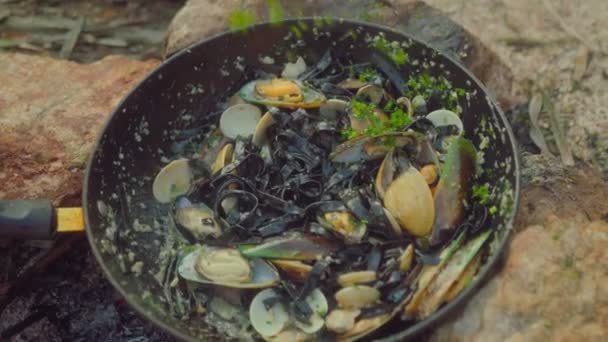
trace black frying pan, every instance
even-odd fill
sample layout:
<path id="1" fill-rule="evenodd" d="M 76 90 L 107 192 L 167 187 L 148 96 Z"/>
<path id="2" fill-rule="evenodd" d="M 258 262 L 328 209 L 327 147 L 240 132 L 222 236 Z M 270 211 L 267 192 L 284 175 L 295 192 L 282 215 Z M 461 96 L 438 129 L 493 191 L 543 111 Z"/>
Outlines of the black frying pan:
<path id="1" fill-rule="evenodd" d="M 46 201 L 0 201 L 0 238 L 49 238 L 57 230 L 77 230 L 84 220 L 90 245 L 107 278 L 135 309 L 148 319 L 178 338 L 191 341 L 224 339 L 213 328 L 195 320 L 182 320 L 175 317 L 175 309 L 165 303 L 166 294 L 159 269 L 171 237 L 163 220 L 170 206 L 157 203 L 152 196 L 152 181 L 162 166 L 187 148 L 187 143 L 197 143 L 207 131 L 211 113 L 215 112 L 217 103 L 224 101 L 254 75 L 250 70 L 273 68 L 259 61 L 265 56 L 273 57 L 275 65 L 283 65 L 291 55 L 301 55 L 308 61 L 316 61 L 329 49 L 355 63 L 369 61 L 372 53 L 366 38 L 383 32 L 388 40 L 404 41 L 410 44 L 407 50 L 411 61 L 400 70 L 405 75 L 416 72 L 424 64 L 430 64 L 432 73 L 444 75 L 456 87 L 463 88 L 473 95 L 463 104 L 465 135 L 474 142 L 479 151 L 482 137 L 489 138 L 483 159 L 484 176 L 481 180 L 500 192 L 495 204 L 499 210 L 488 222 L 495 231 L 490 255 L 471 285 L 454 300 L 441 308 L 426 320 L 410 326 L 387 326 L 373 336 L 386 341 L 409 339 L 435 327 L 470 298 L 496 267 L 507 244 L 516 210 L 519 192 L 519 165 L 513 136 L 507 120 L 477 79 L 457 63 L 426 45 L 404 34 L 380 26 L 344 20 L 323 20 L 303 19 L 254 26 L 245 31 L 224 33 L 187 48 L 161 64 L 128 95 L 116 109 L 103 130 L 94 150 L 86 171 L 83 196 L 84 218 L 80 210 L 56 210 Z"/>

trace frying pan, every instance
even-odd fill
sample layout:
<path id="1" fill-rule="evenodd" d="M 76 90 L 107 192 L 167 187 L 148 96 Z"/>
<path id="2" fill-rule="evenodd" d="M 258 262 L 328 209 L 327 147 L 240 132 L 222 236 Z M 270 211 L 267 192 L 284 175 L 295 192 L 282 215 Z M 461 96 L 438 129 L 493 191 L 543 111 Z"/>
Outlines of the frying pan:
<path id="1" fill-rule="evenodd" d="M 328 49 L 350 59 L 353 63 L 369 61 L 370 56 L 370 38 L 382 33 L 387 40 L 405 43 L 410 62 L 400 68 L 403 75 L 415 73 L 427 66 L 432 74 L 445 76 L 455 87 L 464 88 L 469 94 L 463 104 L 465 136 L 474 142 L 481 155 L 483 173 L 480 182 L 490 184 L 490 189 L 498 194 L 495 199 L 496 212 L 486 224 L 496 232 L 490 245 L 490 255 L 471 284 L 456 299 L 442 307 L 427 319 L 412 325 L 389 325 L 372 337 L 389 342 L 410 339 L 437 326 L 470 298 L 497 267 L 508 242 L 518 202 L 520 184 L 518 154 L 511 129 L 505 117 L 479 81 L 455 61 L 410 36 L 381 26 L 341 19 L 309 18 L 256 25 L 244 30 L 223 33 L 187 48 L 165 61 L 135 87 L 117 107 L 100 134 L 87 167 L 83 187 L 82 208 L 53 208 L 48 201 L 0 201 L 0 238 L 50 238 L 58 231 L 78 231 L 85 226 L 90 246 L 106 277 L 134 309 L 161 328 L 178 338 L 189 341 L 219 340 L 227 339 L 213 328 L 195 319 L 185 320 L 174 317 L 175 310 L 166 304 L 166 292 L 162 285 L 161 265 L 174 239 L 166 224 L 169 205 L 159 203 L 152 197 L 152 181 L 162 166 L 202 140 L 218 110 L 217 106 L 255 75 L 254 70 L 277 71 L 272 67 L 282 65 L 294 56 L 303 56 L 306 61 L 318 61 Z M 264 63 L 269 58 L 275 61 L 272 66 Z"/>

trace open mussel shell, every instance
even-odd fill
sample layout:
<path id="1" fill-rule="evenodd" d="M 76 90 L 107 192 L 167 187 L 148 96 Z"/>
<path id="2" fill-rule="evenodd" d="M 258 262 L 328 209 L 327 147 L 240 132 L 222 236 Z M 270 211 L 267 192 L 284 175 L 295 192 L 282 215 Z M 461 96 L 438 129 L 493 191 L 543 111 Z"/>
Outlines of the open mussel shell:
<path id="1" fill-rule="evenodd" d="M 418 140 L 422 138 L 422 134 L 410 131 L 405 132 L 398 132 L 385 134 L 377 136 L 363 136 L 349 140 L 337 146 L 329 156 L 330 160 L 340 163 L 353 163 L 383 158 L 386 154 L 394 148 L 402 148 L 410 145 L 415 146 Z"/>
<path id="2" fill-rule="evenodd" d="M 309 234 L 296 233 L 269 239 L 259 244 L 242 244 L 237 247 L 240 252 L 246 257 L 255 258 L 294 260 L 319 260 L 325 256 L 333 254 L 339 247 L 337 244 L 323 237 Z"/>
<path id="3" fill-rule="evenodd" d="M 462 245 L 465 236 L 465 232 L 462 232 L 447 246 L 439 253 L 439 264 L 425 264 L 419 273 L 415 282 L 416 290 L 411 299 L 404 308 L 403 313 L 403 319 L 411 319 L 417 314 L 420 303 L 429 285 L 441 271 L 445 265 Z"/>
<path id="4" fill-rule="evenodd" d="M 297 80 L 276 79 L 270 80 L 258 80 L 250 82 L 243 87 L 240 92 L 242 98 L 247 102 L 271 106 L 293 108 L 318 108 L 326 99 L 324 95 L 318 91 L 308 86 Z"/>
<path id="5" fill-rule="evenodd" d="M 471 182 L 474 176 L 476 161 L 476 152 L 472 142 L 461 136 L 452 140 L 448 148 L 440 179 L 435 192 L 434 203 L 436 214 L 431 241 L 432 244 L 437 244 L 446 239 L 445 234 L 447 232 L 453 231 L 462 220 L 465 213 L 465 202 L 467 198 Z"/>
<path id="6" fill-rule="evenodd" d="M 416 313 L 419 319 L 423 319 L 429 316 L 433 313 L 446 301 L 450 290 L 464 274 L 468 266 L 472 261 L 479 254 L 480 250 L 492 232 L 487 230 L 456 251 L 444 267 L 429 284 L 424 292 L 417 308 Z"/>
<path id="7" fill-rule="evenodd" d="M 419 171 L 411 165 L 410 167 L 403 171 L 397 177 L 387 188 L 384 195 L 384 204 L 386 208 L 397 221 L 403 229 L 415 236 L 424 237 L 430 234 L 432 229 L 436 211 L 432 193 L 425 179 Z"/>
<path id="8" fill-rule="evenodd" d="M 213 211 L 203 203 L 194 204 L 184 198 L 181 198 L 176 201 L 175 212 L 174 212 L 176 224 L 187 231 L 196 240 L 201 241 L 208 237 L 218 238 L 222 233 L 222 231 L 216 219 L 215 219 Z"/>
<path id="9" fill-rule="evenodd" d="M 283 273 L 288 277 L 296 281 L 304 282 L 308 277 L 313 268 L 312 266 L 297 260 L 272 260 L 272 263 Z"/>
<path id="10" fill-rule="evenodd" d="M 153 197 L 159 202 L 164 203 L 168 203 L 176 198 L 189 192 L 191 188 L 193 179 L 193 174 L 188 159 L 179 159 L 171 162 L 164 167 L 160 171 L 156 176 L 153 183 Z"/>
<path id="11" fill-rule="evenodd" d="M 256 129 L 257 124 L 261 117 L 261 111 L 257 106 L 246 103 L 244 104 L 238 104 L 230 107 L 223 112 L 220 118 L 220 128 L 224 136 L 234 140 L 238 137 L 247 138 L 252 136 Z"/>
<path id="12" fill-rule="evenodd" d="M 207 246 L 201 246 L 194 251 L 184 256 L 180 261 L 178 268 L 179 275 L 184 279 L 191 282 L 209 285 L 214 285 L 226 287 L 247 289 L 271 287 L 280 281 L 278 271 L 271 265 L 265 261 L 257 258 L 251 259 L 243 258 L 236 249 Z"/>

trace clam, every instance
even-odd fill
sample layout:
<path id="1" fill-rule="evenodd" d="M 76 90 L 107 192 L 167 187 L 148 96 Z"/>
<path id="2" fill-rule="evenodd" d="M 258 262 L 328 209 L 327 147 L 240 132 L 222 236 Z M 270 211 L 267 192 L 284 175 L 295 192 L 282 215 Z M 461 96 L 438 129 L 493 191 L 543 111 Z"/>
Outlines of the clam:
<path id="1" fill-rule="evenodd" d="M 251 260 L 244 258 L 236 249 L 207 246 L 203 246 L 183 257 L 178 267 L 178 273 L 184 279 L 196 283 L 222 286 L 236 288 L 263 288 L 272 286 L 277 283 L 280 279 L 277 271 L 274 267 L 263 260 L 256 258 Z"/>
<path id="2" fill-rule="evenodd" d="M 385 96 L 385 92 L 383 88 L 373 84 L 369 84 L 362 87 L 357 91 L 356 96 L 359 98 L 367 100 L 377 105 L 382 101 Z"/>
<path id="3" fill-rule="evenodd" d="M 290 319 L 288 314 L 282 301 L 273 301 L 272 305 L 267 305 L 265 302 L 279 296 L 274 289 L 269 288 L 261 291 L 253 299 L 249 308 L 249 316 L 251 324 L 256 331 L 261 335 L 266 337 L 278 335 L 287 325 Z"/>
<path id="4" fill-rule="evenodd" d="M 418 140 L 423 137 L 421 134 L 410 131 L 405 132 L 400 132 L 390 133 L 372 137 L 368 136 L 363 136 L 349 140 L 337 146 L 329 157 L 331 161 L 342 163 L 353 163 L 383 158 L 386 154 L 394 148 L 402 148 L 406 146 L 415 146 Z"/>
<path id="5" fill-rule="evenodd" d="M 234 151 L 234 145 L 229 143 L 224 145 L 224 146 L 220 151 L 214 163 L 210 166 L 211 175 L 214 175 L 220 172 L 224 167 L 232 162 Z"/>
<path id="6" fill-rule="evenodd" d="M 297 260 L 272 260 L 272 263 L 276 266 L 288 277 L 298 281 L 305 281 L 308 277 L 313 268 L 312 266 Z"/>
<path id="7" fill-rule="evenodd" d="M 328 315 L 326 319 L 326 325 L 328 330 L 338 334 L 342 334 L 352 330 L 355 324 L 355 320 L 360 314 L 362 310 L 356 309 L 351 310 L 339 309 L 333 309 Z"/>
<path id="8" fill-rule="evenodd" d="M 342 288 L 335 295 L 335 299 L 339 307 L 345 309 L 361 309 L 375 304 L 380 298 L 380 293 L 378 289 L 365 285 L 355 285 Z"/>
<path id="9" fill-rule="evenodd" d="M 349 103 L 343 100 L 337 99 L 329 99 L 319 107 L 319 112 L 320 116 L 326 119 L 330 120 L 334 120 L 342 113 L 346 113 Z"/>
<path id="10" fill-rule="evenodd" d="M 324 95 L 316 90 L 307 86 L 300 81 L 296 80 L 290 80 L 277 78 L 270 80 L 261 80 L 253 81 L 245 85 L 241 90 L 240 94 L 245 101 L 253 103 L 279 107 L 298 108 L 318 108 L 326 99 Z"/>
<path id="11" fill-rule="evenodd" d="M 309 334 L 313 334 L 323 328 L 325 324 L 325 320 L 324 318 L 327 314 L 328 308 L 328 304 L 325 296 L 319 289 L 315 289 L 307 296 L 305 300 L 313 312 L 309 318 L 308 322 L 303 322 L 297 319 L 295 321 L 295 325 L 302 331 Z"/>
<path id="12" fill-rule="evenodd" d="M 197 240 L 202 240 L 209 236 L 217 238 L 222 234 L 221 228 L 215 219 L 213 211 L 203 203 L 193 204 L 184 199 L 179 201 L 178 201 L 176 210 L 175 211 L 175 221 L 178 224 L 190 233 Z"/>
<path id="13" fill-rule="evenodd" d="M 407 230 L 411 234 L 420 237 L 424 237 L 430 234 L 435 217 L 435 207 L 431 191 L 426 181 L 420 172 L 412 166 L 409 166 L 398 175 L 386 188 L 384 192 L 384 204 L 386 208 L 403 229 Z M 387 182 L 382 179 L 376 183 L 383 187 Z M 392 159 L 392 155 L 388 154 L 385 161 Z"/>
<path id="14" fill-rule="evenodd" d="M 326 212 L 316 218 L 319 223 L 326 228 L 337 234 L 348 244 L 353 244 L 361 242 L 367 231 L 367 225 L 362 221 L 356 219 L 354 215 L 347 211 L 329 211 L 331 212 Z"/>
<path id="15" fill-rule="evenodd" d="M 259 147 L 265 146 L 267 139 L 266 133 L 268 129 L 274 122 L 273 116 L 272 116 L 271 112 L 266 112 L 257 123 L 252 139 L 253 144 Z"/>
<path id="16" fill-rule="evenodd" d="M 189 192 L 190 191 L 193 179 L 193 174 L 187 159 L 179 159 L 171 162 L 161 169 L 155 178 L 153 185 L 153 195 L 158 202 L 164 203 L 168 203 L 176 198 Z"/>
<path id="17" fill-rule="evenodd" d="M 235 139 L 239 136 L 246 138 L 251 137 L 255 132 L 257 124 L 261 117 L 261 111 L 257 106 L 246 103 L 244 104 L 238 104 L 230 107 L 223 112 L 220 118 L 220 128 L 224 136 L 225 136 L 231 139 Z"/>
<path id="18" fill-rule="evenodd" d="M 473 178 L 475 170 L 476 160 L 476 152 L 472 142 L 461 136 L 453 140 L 448 148 L 441 176 L 435 192 L 434 205 L 436 212 L 436 216 L 433 228 L 433 233 L 431 239 L 431 244 L 436 244 L 444 240 L 444 232 L 450 232 L 458 226 L 464 217 L 464 208 L 469 189 L 469 185 Z"/>
<path id="19" fill-rule="evenodd" d="M 295 233 L 279 237 L 269 239 L 259 244 L 246 244 L 238 245 L 238 250 L 246 257 L 254 257 L 272 259 L 295 260 L 319 260 L 324 256 L 333 254 L 338 248 L 338 245 L 323 237 L 307 234 Z"/>
<path id="20" fill-rule="evenodd" d="M 374 281 L 377 279 L 377 275 L 375 271 L 367 270 L 369 271 L 358 271 L 346 273 L 339 276 L 337 280 L 341 287 L 346 287 L 361 284 L 369 283 Z"/>
<path id="21" fill-rule="evenodd" d="M 440 109 L 432 112 L 426 115 L 426 119 L 432 122 L 435 127 L 450 126 L 455 126 L 458 130 L 458 134 L 462 134 L 464 130 L 462 121 L 459 116 L 455 113 L 451 111 L 444 109 Z"/>

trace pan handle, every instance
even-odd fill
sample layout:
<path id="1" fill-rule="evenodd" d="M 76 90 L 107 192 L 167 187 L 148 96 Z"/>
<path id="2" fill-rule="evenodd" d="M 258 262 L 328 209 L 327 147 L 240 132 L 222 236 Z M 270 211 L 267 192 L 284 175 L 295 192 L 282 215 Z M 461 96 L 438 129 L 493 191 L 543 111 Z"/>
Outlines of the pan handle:
<path id="1" fill-rule="evenodd" d="M 83 212 L 81 208 L 63 208 L 55 209 L 50 200 L 0 200 L 0 240 L 14 239 L 25 240 L 48 240 L 53 238 L 57 232 L 77 232 L 84 231 L 84 225 Z"/>

